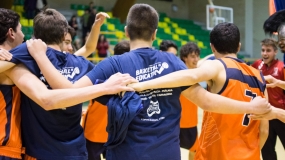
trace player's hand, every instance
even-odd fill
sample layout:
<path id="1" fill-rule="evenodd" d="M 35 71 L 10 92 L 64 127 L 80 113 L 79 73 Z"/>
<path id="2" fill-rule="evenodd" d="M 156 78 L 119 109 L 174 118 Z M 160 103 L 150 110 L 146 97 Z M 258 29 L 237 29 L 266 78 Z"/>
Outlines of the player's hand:
<path id="1" fill-rule="evenodd" d="M 28 50 L 30 54 L 34 59 L 41 58 L 41 57 L 46 55 L 47 45 L 40 39 L 29 39 L 31 40 L 27 40 L 26 42 Z"/>
<path id="2" fill-rule="evenodd" d="M 259 96 L 257 97 L 256 97 L 250 102 L 251 106 L 251 112 L 249 113 L 256 114 L 263 114 L 268 113 L 272 109 L 270 104 L 266 99 Z"/>
<path id="3" fill-rule="evenodd" d="M 108 94 L 116 94 L 120 92 L 129 91 L 134 91 L 134 89 L 130 87 L 127 86 L 128 84 L 138 82 L 137 80 L 132 77 L 128 74 L 125 74 L 117 73 L 113 75 L 112 75 L 107 81 L 103 83 L 108 92 Z"/>
<path id="4" fill-rule="evenodd" d="M 0 47 L 0 60 L 4 61 L 7 60 L 5 61 L 10 61 L 12 58 L 12 54 L 11 53 L 4 49 L 1 49 Z"/>
<path id="5" fill-rule="evenodd" d="M 270 88 L 279 87 L 277 85 L 279 80 L 275 78 L 270 75 L 266 75 L 268 76 L 264 76 L 264 79 L 269 83 L 265 85 L 267 86 L 266 87 Z"/>
<path id="6" fill-rule="evenodd" d="M 248 117 L 254 120 L 269 120 L 276 119 L 276 111 L 278 112 L 275 107 L 272 107 L 272 110 L 270 112 L 263 114 L 250 114 Z"/>
<path id="7" fill-rule="evenodd" d="M 110 18 L 110 17 L 107 13 L 103 12 L 100 12 L 96 14 L 95 20 L 94 24 L 98 24 L 98 25 L 102 26 L 102 25 L 104 22 L 106 18 Z"/>

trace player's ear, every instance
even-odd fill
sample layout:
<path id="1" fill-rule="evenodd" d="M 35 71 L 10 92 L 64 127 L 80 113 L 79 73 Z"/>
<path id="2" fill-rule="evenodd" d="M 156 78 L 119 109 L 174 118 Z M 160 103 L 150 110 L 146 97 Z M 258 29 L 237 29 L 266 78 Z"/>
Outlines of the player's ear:
<path id="1" fill-rule="evenodd" d="M 153 34 L 152 37 L 152 39 L 150 40 L 154 41 L 156 39 L 157 29 L 156 29 Z"/>
<path id="2" fill-rule="evenodd" d="M 13 29 L 11 28 L 9 28 L 7 34 L 7 38 L 15 39 L 15 34 Z"/>
<path id="3" fill-rule="evenodd" d="M 210 43 L 210 48 L 211 46 L 212 53 L 215 53 L 216 51 L 215 47 L 213 47 L 215 46 Z"/>
<path id="4" fill-rule="evenodd" d="M 241 47 L 241 43 L 240 42 L 238 47 L 237 54 L 239 52 Z"/>
<path id="5" fill-rule="evenodd" d="M 125 36 L 128 38 L 130 38 L 127 30 L 127 26 L 124 27 L 125 32 Z"/>

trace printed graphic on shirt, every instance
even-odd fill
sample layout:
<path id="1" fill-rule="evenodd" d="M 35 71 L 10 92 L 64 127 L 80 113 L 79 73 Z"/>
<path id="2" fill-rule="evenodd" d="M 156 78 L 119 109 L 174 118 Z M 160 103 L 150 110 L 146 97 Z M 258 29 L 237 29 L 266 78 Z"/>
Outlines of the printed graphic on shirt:
<path id="1" fill-rule="evenodd" d="M 273 73 L 272 76 L 278 76 L 278 67 L 274 67 Z"/>
<path id="2" fill-rule="evenodd" d="M 159 97 L 172 96 L 173 94 L 173 90 L 171 89 L 160 89 L 158 90 L 147 90 L 140 92 L 140 94 L 142 101 L 149 100 L 150 100 L 150 103 L 147 109 L 147 117 L 143 118 L 140 119 L 143 121 L 159 121 L 164 119 L 166 118 L 162 116 L 158 118 L 152 118 L 152 116 L 156 114 L 156 115 L 160 115 L 161 113 L 161 111 L 159 103 L 157 99 L 155 98 Z"/>
<path id="3" fill-rule="evenodd" d="M 160 114 L 160 110 L 161 111 L 159 107 L 159 103 L 157 100 L 156 102 L 150 101 L 150 104 L 148 110 L 147 108 L 147 113 L 150 118 L 153 114 Z"/>
<path id="4" fill-rule="evenodd" d="M 141 69 L 136 70 L 136 79 L 139 81 L 141 81 L 149 79 L 158 74 L 160 74 L 164 71 L 163 70 L 168 68 L 169 67 L 168 63 L 164 62 L 158 62 L 152 65 L 149 65 L 149 67 Z"/>
<path id="5" fill-rule="evenodd" d="M 58 70 L 63 76 L 70 80 L 72 80 L 75 76 L 76 75 L 80 74 L 80 69 L 77 67 L 65 67 L 60 70 Z M 47 82 L 43 74 L 42 73 L 41 71 L 40 74 L 41 75 L 39 79 L 48 87 L 50 87 Z"/>
<path id="6" fill-rule="evenodd" d="M 205 123 L 203 127 L 203 130 L 205 130 L 204 135 L 200 136 L 202 137 L 201 140 L 201 148 L 206 148 L 211 145 L 215 142 L 221 138 L 216 122 L 212 116 L 211 117 L 211 113 L 204 113 L 209 115 L 205 115 L 203 116 L 207 117 Z"/>

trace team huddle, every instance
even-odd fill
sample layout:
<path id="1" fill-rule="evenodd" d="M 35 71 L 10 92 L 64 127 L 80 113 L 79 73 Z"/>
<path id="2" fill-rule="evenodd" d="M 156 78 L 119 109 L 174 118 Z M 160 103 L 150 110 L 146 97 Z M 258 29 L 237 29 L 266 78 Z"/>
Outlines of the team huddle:
<path id="1" fill-rule="evenodd" d="M 0 112 L 1 116 L 0 125 L 1 129 L 0 136 L 0 159 L 7 160 L 23 159 L 28 160 L 83 160 L 92 159 L 92 144 L 84 134 L 85 129 L 92 133 L 92 123 L 88 123 L 83 129 L 80 123 L 82 115 L 82 103 L 91 100 L 108 108 L 107 121 L 108 140 L 104 145 L 107 160 L 180 160 L 180 138 L 181 96 L 203 109 L 204 113 L 202 131 L 197 144 L 194 160 L 254 160 L 260 159 L 260 152 L 266 141 L 269 127 L 268 120 L 273 119 L 279 119 L 285 123 L 283 111 L 270 105 L 266 99 L 266 81 L 279 87 L 285 87 L 284 83 L 270 76 L 264 77 L 260 70 L 256 69 L 236 57 L 241 47 L 239 30 L 237 26 L 231 23 L 221 23 L 215 26 L 210 35 L 211 48 L 215 56 L 215 60 L 206 60 L 196 68 L 187 66 L 187 56 L 178 59 L 175 55 L 164 51 L 153 49 L 152 43 L 155 39 L 159 20 L 158 12 L 148 4 L 135 4 L 130 9 L 127 16 L 125 31 L 126 36 L 130 39 L 129 48 L 123 54 L 109 57 L 100 62 L 96 66 L 85 58 L 90 54 L 90 46 L 95 49 L 101 25 L 108 16 L 105 12 L 97 14 L 90 34 L 84 46 L 74 54 L 62 52 L 64 37 L 68 31 L 68 24 L 64 16 L 56 10 L 48 8 L 38 13 L 34 19 L 34 38 L 23 43 L 24 36 L 19 21 L 19 15 L 11 10 L 0 8 L 0 55 L 4 60 L 0 62 Z M 205 81 L 208 85 L 208 91 L 198 84 Z M 96 117 L 90 115 L 86 117 L 95 123 Z"/>

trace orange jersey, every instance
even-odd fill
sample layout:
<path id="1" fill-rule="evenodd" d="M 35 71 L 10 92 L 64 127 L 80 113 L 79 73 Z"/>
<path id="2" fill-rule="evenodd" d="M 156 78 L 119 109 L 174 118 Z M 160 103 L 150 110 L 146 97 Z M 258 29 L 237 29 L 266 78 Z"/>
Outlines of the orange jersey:
<path id="1" fill-rule="evenodd" d="M 92 102 L 92 99 L 89 104 L 87 112 L 83 120 L 83 124 L 82 125 L 84 129 L 84 132 L 85 138 L 89 140 L 89 141 L 103 143 L 107 142 L 108 135 L 106 130 L 107 124 L 107 107 L 95 101 Z"/>
<path id="2" fill-rule="evenodd" d="M 260 121 L 254 121 L 249 119 L 246 114 L 219 114 L 205 111 L 203 121 L 201 134 L 199 140 L 199 144 L 195 158 L 197 160 L 210 160 L 214 159 L 223 160 L 260 160 L 259 133 L 259 129 Z M 218 94 L 233 99 L 241 101 L 249 102 L 256 96 L 264 96 L 263 92 L 265 88 L 265 83 L 261 73 L 259 71 L 237 59 L 231 58 L 223 58 L 219 60 L 224 64 L 226 72 L 226 81 L 223 88 Z"/>
<path id="3" fill-rule="evenodd" d="M 197 115 L 198 109 L 196 105 L 182 95 L 180 97 L 181 108 L 182 107 L 180 123 L 180 128 L 189 128 L 197 126 L 198 122 L 198 118 Z"/>
<path id="4" fill-rule="evenodd" d="M 20 91 L 16 86 L 8 85 L 0 85 L 0 139 L 0 156 L 2 156 L 14 158 L 21 159 L 22 144 L 21 137 L 20 122 L 21 118 L 20 107 Z"/>

